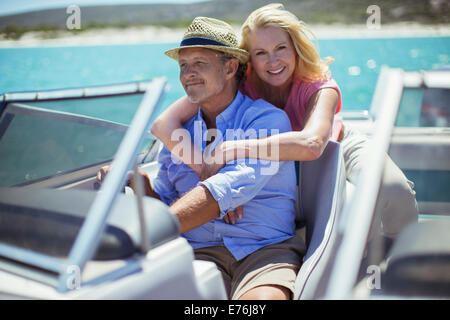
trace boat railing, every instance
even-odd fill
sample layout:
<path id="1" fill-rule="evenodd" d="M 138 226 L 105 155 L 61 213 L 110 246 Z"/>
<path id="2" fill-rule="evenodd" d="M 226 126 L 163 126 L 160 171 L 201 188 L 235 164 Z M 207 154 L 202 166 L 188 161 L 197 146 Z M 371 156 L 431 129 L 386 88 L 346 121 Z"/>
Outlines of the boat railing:
<path id="1" fill-rule="evenodd" d="M 366 155 L 370 162 L 361 172 L 357 181 L 358 195 L 351 198 L 344 206 L 342 218 L 338 227 L 341 239 L 331 273 L 325 298 L 330 299 L 347 299 L 356 281 L 361 260 L 363 256 L 367 237 L 369 233 L 385 162 L 385 155 L 388 150 L 390 140 L 403 90 L 403 70 L 383 67 L 379 76 L 372 103 L 372 109 L 381 110 L 374 124 L 376 133 L 370 141 L 370 155 Z M 347 228 L 350 223 L 358 228 Z"/>

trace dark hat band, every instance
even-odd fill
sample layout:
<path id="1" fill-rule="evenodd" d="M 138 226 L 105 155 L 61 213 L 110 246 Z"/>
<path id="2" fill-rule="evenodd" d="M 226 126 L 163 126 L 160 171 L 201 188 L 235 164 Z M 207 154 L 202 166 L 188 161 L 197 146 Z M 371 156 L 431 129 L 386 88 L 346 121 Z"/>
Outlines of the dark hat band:
<path id="1" fill-rule="evenodd" d="M 186 46 L 205 45 L 211 45 L 222 46 L 231 47 L 228 44 L 218 41 L 208 38 L 198 37 L 192 37 L 184 39 L 180 44 L 180 47 Z"/>

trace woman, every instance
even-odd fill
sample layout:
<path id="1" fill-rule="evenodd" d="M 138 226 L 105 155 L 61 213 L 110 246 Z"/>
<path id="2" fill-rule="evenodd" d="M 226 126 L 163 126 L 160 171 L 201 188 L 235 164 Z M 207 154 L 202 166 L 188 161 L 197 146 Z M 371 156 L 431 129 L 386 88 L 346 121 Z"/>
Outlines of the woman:
<path id="1" fill-rule="evenodd" d="M 330 75 L 328 64 L 332 62 L 332 57 L 322 61 L 314 45 L 308 36 L 309 31 L 306 26 L 280 4 L 270 4 L 252 12 L 242 26 L 242 38 L 241 47 L 251 53 L 244 83 L 240 87 L 241 92 L 254 99 L 262 98 L 285 111 L 289 117 L 294 131 L 264 138 L 234 141 L 225 141 L 214 150 L 214 159 L 222 159 L 221 163 L 212 164 L 207 158 L 201 163 L 195 163 L 192 159 L 202 159 L 202 153 L 189 141 L 183 141 L 183 146 L 171 139 L 172 132 L 197 113 L 198 106 L 189 102 L 186 97 L 182 97 L 160 115 L 153 125 L 152 133 L 162 141 L 169 150 L 190 148 L 191 152 L 176 155 L 203 179 L 215 173 L 227 162 L 236 158 L 238 154 L 263 159 L 283 161 L 307 161 L 319 158 L 326 146 L 329 139 L 340 141 L 343 149 L 347 179 L 354 184 L 362 164 L 362 157 L 367 144 L 367 138 L 351 129 L 343 127 L 341 118 L 333 116 L 341 110 L 340 90 Z M 408 181 L 399 168 L 387 156 L 385 182 L 381 188 L 380 211 L 376 216 L 382 218 L 383 232 L 386 236 L 394 237 L 406 223 L 417 220 L 418 214 L 415 193 L 412 189 L 412 183 Z M 257 150 L 271 145 L 278 144 L 278 154 L 259 155 Z M 235 222 L 235 216 L 230 214 L 231 223 Z"/>

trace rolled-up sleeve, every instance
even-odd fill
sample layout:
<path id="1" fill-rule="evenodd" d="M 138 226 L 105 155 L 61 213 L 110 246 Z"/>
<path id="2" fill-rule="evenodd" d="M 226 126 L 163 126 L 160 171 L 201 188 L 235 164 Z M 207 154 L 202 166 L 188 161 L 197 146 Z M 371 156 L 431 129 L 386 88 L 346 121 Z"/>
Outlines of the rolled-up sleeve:
<path id="1" fill-rule="evenodd" d="M 254 198 L 272 177 L 271 175 L 261 174 L 261 161 L 257 161 L 257 164 L 249 164 L 244 160 L 238 160 L 238 164 L 231 164 L 227 165 L 217 174 L 199 183 L 207 188 L 218 203 L 220 208 L 220 217 L 222 217 L 230 211 L 244 204 Z"/>

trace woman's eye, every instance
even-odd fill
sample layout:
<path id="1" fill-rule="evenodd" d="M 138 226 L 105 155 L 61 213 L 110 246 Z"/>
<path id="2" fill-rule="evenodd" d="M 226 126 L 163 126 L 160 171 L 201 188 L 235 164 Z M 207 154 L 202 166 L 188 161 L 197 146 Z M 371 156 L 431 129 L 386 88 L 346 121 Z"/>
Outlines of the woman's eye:
<path id="1" fill-rule="evenodd" d="M 263 51 L 259 51 L 255 53 L 257 54 L 255 55 L 259 56 L 264 55 L 264 52 Z"/>
<path id="2" fill-rule="evenodd" d="M 283 46 L 278 47 L 278 50 L 281 50 L 286 48 L 287 47 L 283 45 Z"/>

